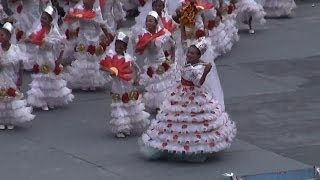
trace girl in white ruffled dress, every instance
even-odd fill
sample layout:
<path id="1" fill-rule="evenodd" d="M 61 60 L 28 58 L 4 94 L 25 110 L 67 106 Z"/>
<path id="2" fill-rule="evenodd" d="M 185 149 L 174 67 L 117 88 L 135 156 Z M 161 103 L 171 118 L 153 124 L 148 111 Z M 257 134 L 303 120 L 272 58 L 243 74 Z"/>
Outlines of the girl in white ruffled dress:
<path id="1" fill-rule="evenodd" d="M 100 4 L 102 15 L 104 22 L 112 32 L 114 32 L 118 29 L 119 29 L 120 24 L 125 21 L 126 13 L 123 9 L 123 4 L 119 1 L 121 0 L 100 0 Z"/>
<path id="2" fill-rule="evenodd" d="M 159 108 L 167 94 L 168 89 L 170 89 L 175 82 L 175 66 L 171 66 L 172 62 L 166 58 L 163 47 L 164 47 L 165 43 L 171 39 L 171 33 L 165 29 L 160 27 L 159 24 L 160 18 L 157 12 L 151 10 L 148 14 L 146 18 L 145 26 L 139 34 L 136 40 L 136 51 L 146 57 L 145 62 L 146 65 L 143 67 L 144 71 L 141 77 L 141 84 L 145 86 L 146 91 L 144 94 L 143 99 L 146 107 L 154 110 Z"/>
<path id="3" fill-rule="evenodd" d="M 109 34 L 103 32 L 103 21 L 99 4 L 98 0 L 83 0 L 73 9 L 68 12 L 64 20 L 79 21 L 79 32 L 76 46 L 75 47 L 75 54 L 76 60 L 72 62 L 71 66 L 68 68 L 68 72 L 65 74 L 65 78 L 68 82 L 68 86 L 73 89 L 91 90 L 93 91 L 99 88 L 104 87 L 106 83 L 110 81 L 110 78 L 105 77 L 100 70 L 99 62 L 103 53 L 108 45 L 103 41 L 101 37 Z"/>
<path id="4" fill-rule="evenodd" d="M 66 82 L 63 78 L 62 74 L 63 67 L 58 61 L 61 57 L 61 51 L 62 47 L 61 43 L 65 37 L 61 35 L 57 26 L 57 17 L 52 6 L 48 6 L 42 14 L 40 19 L 35 24 L 33 29 L 28 37 L 27 42 L 33 44 L 33 54 L 34 59 L 33 64 L 33 68 L 32 81 L 30 85 L 31 89 L 27 92 L 28 96 L 27 100 L 29 104 L 35 107 L 40 108 L 44 110 L 48 110 L 57 106 L 65 105 L 72 101 L 74 97 L 70 89 L 66 87 Z"/>
<path id="5" fill-rule="evenodd" d="M 262 25 L 265 24 L 266 20 L 264 18 L 266 14 L 263 7 L 258 3 L 254 0 L 232 0 L 231 3 L 235 4 L 235 10 L 237 15 L 237 19 L 239 22 L 248 24 L 249 28 L 249 32 L 250 34 L 254 34 L 255 32 L 253 27 L 253 23 L 258 23 Z"/>
<path id="6" fill-rule="evenodd" d="M 79 21 L 68 21 L 66 20 L 65 22 L 64 20 L 61 29 L 61 31 L 65 34 L 66 38 L 65 46 L 63 55 L 62 60 L 63 58 L 63 64 L 66 65 L 71 65 L 72 62 L 76 59 L 75 57 L 75 53 L 74 49 L 77 43 L 80 26 Z M 69 1 L 59 2 L 62 4 L 60 4 L 64 9 L 65 12 L 68 12 L 78 4 L 80 0 L 67 0 Z"/>
<path id="7" fill-rule="evenodd" d="M 285 17 L 289 17 L 293 15 L 293 10 L 297 7 L 295 1 L 293 0 L 257 0 L 258 3 L 262 4 L 266 13 L 266 17 L 272 18 Z"/>
<path id="8" fill-rule="evenodd" d="M 110 123 L 112 127 L 112 132 L 116 134 L 117 137 L 122 138 L 130 135 L 133 130 L 143 129 L 147 127 L 150 122 L 148 119 L 150 115 L 145 111 L 145 105 L 141 102 L 142 98 L 136 86 L 139 78 L 140 70 L 134 59 L 126 52 L 129 41 L 129 37 L 123 33 L 119 32 L 115 39 L 114 50 L 109 50 L 105 55 L 102 61 L 100 62 L 102 69 L 110 73 L 112 78 L 112 83 L 111 94 L 112 98 L 111 111 L 111 119 Z"/>
<path id="9" fill-rule="evenodd" d="M 24 39 L 27 37 L 27 33 L 32 27 L 34 22 L 36 22 L 38 18 L 39 20 L 40 14 L 38 9 L 39 5 L 39 0 L 27 0 L 23 1 L 19 0 L 8 0 L 8 5 L 12 12 L 13 12 L 13 16 L 15 20 L 14 26 L 15 28 L 15 38 L 13 38 L 14 42 L 14 43 L 18 43 L 22 50 L 23 48 L 26 52 L 26 54 L 33 54 L 32 48 L 29 43 L 24 43 Z M 32 60 L 30 56 L 27 60 L 22 63 L 24 63 L 24 67 L 27 71 L 32 69 Z"/>
<path id="10" fill-rule="evenodd" d="M 171 91 L 170 95 L 165 99 L 159 113 L 154 120 L 151 121 L 151 125 L 148 129 L 142 136 L 140 143 L 142 153 L 149 159 L 170 158 L 194 162 L 203 162 L 215 153 L 224 150 L 230 146 L 236 134 L 236 128 L 235 124 L 224 110 L 223 105 L 214 97 L 213 93 L 204 86 L 206 80 L 209 76 L 212 67 L 211 64 L 205 63 L 200 60 L 201 54 L 203 54 L 207 46 L 201 40 L 189 47 L 187 53 L 187 62 L 181 71 L 182 79 Z"/>
<path id="11" fill-rule="evenodd" d="M 150 11 L 154 11 L 158 13 L 159 17 L 159 20 L 158 25 L 162 28 L 164 28 L 170 32 L 172 36 L 171 37 L 163 46 L 164 53 L 166 58 L 171 61 L 170 62 L 171 66 L 175 68 L 176 64 L 175 60 L 176 54 L 176 41 L 181 38 L 179 38 L 176 30 L 178 29 L 178 25 L 176 24 L 172 18 L 168 13 L 167 8 L 167 0 L 148 0 L 144 6 L 139 8 L 140 13 L 138 17 L 136 17 L 135 21 L 136 23 L 131 29 L 134 38 L 137 38 L 137 34 L 141 31 L 145 24 L 146 17 Z M 139 59 L 137 60 L 141 59 L 138 53 L 134 55 Z M 179 78 L 179 76 L 176 77 Z"/>
<path id="12" fill-rule="evenodd" d="M 17 80 L 22 78 L 17 75 L 16 72 L 15 67 L 20 64 L 20 59 L 24 57 L 23 51 L 20 51 L 19 46 L 10 43 L 10 39 L 13 32 L 13 26 L 9 23 L 5 23 L 3 27 L 0 30 L 0 41 L 1 45 L 0 54 L 0 130 L 8 129 L 11 130 L 17 125 L 28 122 L 34 119 L 35 116 L 31 114 L 32 108 L 27 106 L 27 102 L 17 86 Z"/>

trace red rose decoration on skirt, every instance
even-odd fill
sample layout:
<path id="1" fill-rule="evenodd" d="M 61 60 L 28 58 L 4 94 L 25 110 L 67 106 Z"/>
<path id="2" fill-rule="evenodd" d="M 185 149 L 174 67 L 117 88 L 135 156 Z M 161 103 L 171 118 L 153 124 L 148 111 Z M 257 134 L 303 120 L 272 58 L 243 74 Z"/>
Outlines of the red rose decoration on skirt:
<path id="1" fill-rule="evenodd" d="M 40 68 L 38 64 L 35 64 L 33 67 L 32 71 L 34 72 L 32 73 L 38 74 L 40 72 Z"/>
<path id="2" fill-rule="evenodd" d="M 166 63 L 165 62 L 161 64 L 164 68 L 166 72 L 170 67 L 167 63 Z"/>
<path id="3" fill-rule="evenodd" d="M 152 67 L 148 67 L 147 71 L 147 75 L 151 78 L 153 77 L 154 72 Z"/>
<path id="4" fill-rule="evenodd" d="M 55 74 L 58 75 L 62 72 L 62 65 L 58 64 L 56 64 L 54 71 Z"/>
<path id="5" fill-rule="evenodd" d="M 96 47 L 93 45 L 89 45 L 87 51 L 88 52 L 92 55 L 94 55 L 96 51 Z"/>
<path id="6" fill-rule="evenodd" d="M 129 100 L 129 95 L 130 94 L 126 93 L 122 95 L 122 102 L 124 103 L 128 103 L 130 99 Z"/>
<path id="7" fill-rule="evenodd" d="M 195 34 L 197 38 L 200 38 L 205 36 L 205 31 L 200 29 L 198 30 L 197 30 Z"/>
<path id="8" fill-rule="evenodd" d="M 16 34 L 16 40 L 19 41 L 20 41 L 24 33 L 23 31 L 19 30 Z"/>
<path id="9" fill-rule="evenodd" d="M 211 30 L 215 27 L 215 20 L 209 20 L 208 23 L 208 29 Z"/>
<path id="10" fill-rule="evenodd" d="M 17 7 L 17 12 L 20 14 L 22 12 L 23 8 L 22 4 L 19 4 Z"/>
<path id="11" fill-rule="evenodd" d="M 16 90 L 12 88 L 9 88 L 7 91 L 8 96 L 13 97 L 17 96 L 16 95 Z"/>

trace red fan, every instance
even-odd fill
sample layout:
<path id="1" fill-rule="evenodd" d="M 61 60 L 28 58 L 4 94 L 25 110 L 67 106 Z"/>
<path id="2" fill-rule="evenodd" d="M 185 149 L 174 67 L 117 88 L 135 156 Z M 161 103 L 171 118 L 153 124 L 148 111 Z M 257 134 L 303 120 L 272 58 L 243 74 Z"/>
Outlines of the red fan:
<path id="1" fill-rule="evenodd" d="M 43 41 L 44 38 L 47 32 L 49 32 L 49 29 L 47 27 L 43 27 L 38 31 L 36 32 L 31 34 L 29 37 L 30 41 L 35 44 L 40 45 L 38 46 L 42 45 Z"/>
<path id="2" fill-rule="evenodd" d="M 68 12 L 68 13 L 64 19 L 66 21 L 68 21 L 73 18 L 80 18 L 87 19 L 91 19 L 96 17 L 96 14 L 94 10 L 77 9 L 75 9 Z"/>
<path id="3" fill-rule="evenodd" d="M 153 40 L 165 34 L 165 33 L 164 29 L 162 29 L 158 32 L 153 34 L 147 33 L 142 34 L 144 35 L 139 35 L 139 40 L 137 44 L 136 45 L 136 52 L 144 53 L 143 52 L 148 43 Z"/>
<path id="4" fill-rule="evenodd" d="M 165 29 L 166 29 L 170 32 L 172 32 L 178 27 L 173 23 L 173 19 L 172 21 L 171 19 L 167 21 L 165 17 L 162 17 L 161 20 L 162 23 Z"/>
<path id="5" fill-rule="evenodd" d="M 132 80 L 131 73 L 132 75 L 133 71 L 131 68 L 131 63 L 125 61 L 125 58 L 120 58 L 116 55 L 112 56 L 114 57 L 107 56 L 102 60 L 100 61 L 100 65 L 104 68 L 112 71 L 118 77 L 126 81 L 128 81 Z"/>

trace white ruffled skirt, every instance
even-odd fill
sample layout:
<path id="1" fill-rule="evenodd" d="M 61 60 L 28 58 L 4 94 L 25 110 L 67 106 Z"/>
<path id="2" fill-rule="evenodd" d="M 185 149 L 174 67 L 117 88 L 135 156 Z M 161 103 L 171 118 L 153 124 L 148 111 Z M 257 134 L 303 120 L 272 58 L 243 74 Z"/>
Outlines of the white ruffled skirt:
<path id="1" fill-rule="evenodd" d="M 70 67 L 68 67 L 68 71 L 64 76 L 65 79 L 68 83 L 68 87 L 72 88 L 73 89 L 80 89 L 87 90 L 93 88 L 100 88 L 105 86 L 107 82 L 108 82 L 112 79 L 108 76 L 105 76 L 101 70 L 100 72 L 100 66 L 98 57 L 90 55 L 91 54 L 86 53 L 84 54 L 76 53 L 76 59 L 78 60 L 73 61 Z"/>
<path id="2" fill-rule="evenodd" d="M 115 133 L 124 133 L 131 132 L 134 128 L 134 130 L 143 129 L 147 127 L 150 123 L 149 119 L 148 119 L 150 115 L 149 113 L 145 112 L 145 105 L 141 102 L 141 98 L 137 99 L 139 100 L 130 100 L 130 101 L 126 103 L 122 102 L 113 102 L 111 105 L 111 118 L 112 118 L 110 122 L 112 128 L 112 132 Z"/>
<path id="3" fill-rule="evenodd" d="M 155 109 L 160 108 L 161 105 L 166 97 L 168 93 L 168 90 L 176 83 L 176 79 L 177 77 L 175 73 L 176 73 L 176 63 L 170 65 L 170 67 L 167 71 L 162 74 L 158 74 L 157 75 L 156 70 L 161 63 L 156 63 L 158 64 L 154 64 L 143 66 L 144 72 L 141 76 L 141 84 L 145 86 L 146 91 L 143 96 L 143 101 L 147 108 L 151 109 Z M 153 72 L 152 76 L 151 78 L 148 74 L 148 68 L 151 67 Z"/>
<path id="4" fill-rule="evenodd" d="M 225 30 L 226 29 L 225 24 L 221 22 L 218 26 L 209 31 L 209 36 L 212 42 L 211 41 L 211 45 L 215 46 L 215 54 L 220 55 L 224 54 L 229 51 L 230 51 L 233 45 L 233 43 Z"/>
<path id="5" fill-rule="evenodd" d="M 266 17 L 281 17 L 290 16 L 294 13 L 291 11 L 296 8 L 296 4 L 294 0 L 260 0 L 263 5 L 264 8 L 266 13 Z"/>
<path id="6" fill-rule="evenodd" d="M 0 98 L 0 124 L 3 125 L 19 125 L 26 122 L 32 121 L 35 117 L 32 113 L 32 107 L 27 107 L 27 103 L 26 100 L 24 100 L 22 96 L 18 96 L 20 97 L 13 97 L 9 98 L 5 97 L 4 98 Z"/>
<path id="7" fill-rule="evenodd" d="M 32 79 L 33 79 L 30 85 L 31 89 L 27 92 L 28 97 L 27 98 L 27 102 L 34 107 L 40 108 L 49 107 L 53 107 L 66 105 L 74 99 L 74 96 L 69 88 L 66 87 L 67 83 L 65 80 L 63 80 L 61 75 L 55 75 L 55 74 L 51 72 L 47 74 L 38 73 L 40 74 L 34 74 L 32 75 Z"/>
<path id="8" fill-rule="evenodd" d="M 248 21 L 250 16 L 252 17 L 253 23 L 256 23 L 263 24 L 267 21 L 263 18 L 266 16 L 266 12 L 264 10 L 263 6 L 255 1 L 256 0 L 241 0 L 236 3 L 236 12 L 238 21 L 242 22 L 247 21 Z"/>
<path id="9" fill-rule="evenodd" d="M 152 120 L 149 129 L 142 135 L 141 142 L 141 149 L 145 154 L 146 156 L 150 157 L 159 152 L 169 152 L 169 154 L 184 155 L 208 155 L 228 148 L 235 137 L 236 133 L 236 128 L 235 123 L 231 121 L 227 113 L 223 111 L 222 106 L 209 94 L 200 88 L 192 86 L 185 86 L 178 84 L 164 102 L 156 119 Z"/>
<path id="10" fill-rule="evenodd" d="M 238 28 L 236 26 L 236 14 L 234 11 L 232 14 L 228 14 L 223 17 L 223 21 L 222 21 L 225 26 L 224 25 L 224 30 L 229 37 L 232 43 L 233 44 L 239 41 Z"/>

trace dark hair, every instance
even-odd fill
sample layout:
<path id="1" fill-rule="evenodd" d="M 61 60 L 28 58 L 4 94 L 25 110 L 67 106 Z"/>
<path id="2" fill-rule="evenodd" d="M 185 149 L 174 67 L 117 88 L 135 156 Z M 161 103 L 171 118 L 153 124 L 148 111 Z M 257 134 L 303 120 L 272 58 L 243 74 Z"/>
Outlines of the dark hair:
<path id="1" fill-rule="evenodd" d="M 197 49 L 198 53 L 198 55 L 201 55 L 201 51 L 194 45 L 189 46 L 192 47 L 196 49 Z"/>
<path id="2" fill-rule="evenodd" d="M 1 30 L 5 31 L 6 34 L 9 38 L 10 39 L 12 35 L 6 28 L 5 30 L 2 26 L 2 28 L 0 28 Z"/>
<path id="3" fill-rule="evenodd" d="M 155 0 L 152 2 L 152 6 L 154 6 L 155 2 L 160 1 L 163 5 L 164 7 L 165 5 L 165 3 L 160 0 Z"/>

